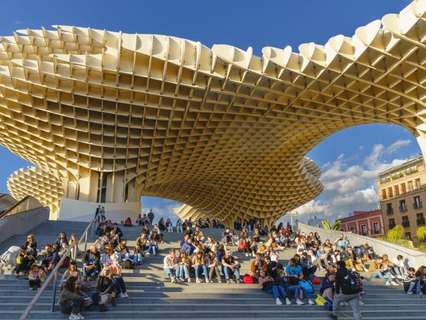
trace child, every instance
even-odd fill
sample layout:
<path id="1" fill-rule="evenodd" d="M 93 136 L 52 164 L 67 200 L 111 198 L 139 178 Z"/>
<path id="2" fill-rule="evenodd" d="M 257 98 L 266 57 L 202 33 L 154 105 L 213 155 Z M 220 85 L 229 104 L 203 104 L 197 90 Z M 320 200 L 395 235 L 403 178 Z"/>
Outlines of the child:
<path id="1" fill-rule="evenodd" d="M 46 276 L 43 270 L 38 265 L 34 264 L 33 264 L 28 274 L 29 284 L 30 289 L 35 290 L 39 289 L 44 281 L 46 277 Z"/>

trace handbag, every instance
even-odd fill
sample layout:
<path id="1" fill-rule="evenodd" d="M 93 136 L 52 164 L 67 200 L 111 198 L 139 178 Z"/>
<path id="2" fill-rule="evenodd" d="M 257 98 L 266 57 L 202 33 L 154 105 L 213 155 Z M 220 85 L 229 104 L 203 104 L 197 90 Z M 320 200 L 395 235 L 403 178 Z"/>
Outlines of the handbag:
<path id="1" fill-rule="evenodd" d="M 319 295 L 317 295 L 315 299 L 316 306 L 317 305 L 321 305 L 321 306 L 325 305 L 325 304 L 327 301 L 323 296 Z"/>
<path id="2" fill-rule="evenodd" d="M 254 277 L 250 276 L 252 275 L 246 274 L 243 277 L 243 283 L 248 284 L 253 284 L 255 281 Z"/>
<path id="3" fill-rule="evenodd" d="M 321 281 L 319 277 L 315 276 L 312 278 L 312 284 L 315 285 L 320 285 L 321 283 Z"/>
<path id="4" fill-rule="evenodd" d="M 100 299 L 99 304 L 108 304 L 110 302 L 111 298 L 111 294 L 105 293 L 101 293 L 100 295 Z"/>

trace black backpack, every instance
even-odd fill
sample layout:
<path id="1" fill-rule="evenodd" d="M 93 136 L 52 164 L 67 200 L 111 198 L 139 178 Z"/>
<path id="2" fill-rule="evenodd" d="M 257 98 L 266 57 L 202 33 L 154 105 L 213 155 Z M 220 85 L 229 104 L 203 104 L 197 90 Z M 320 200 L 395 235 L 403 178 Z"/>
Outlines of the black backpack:
<path id="1" fill-rule="evenodd" d="M 356 294 L 361 292 L 362 290 L 362 283 L 359 275 L 357 272 L 349 271 L 348 269 L 348 271 L 344 277 L 341 285 L 342 293 L 345 294 Z"/>

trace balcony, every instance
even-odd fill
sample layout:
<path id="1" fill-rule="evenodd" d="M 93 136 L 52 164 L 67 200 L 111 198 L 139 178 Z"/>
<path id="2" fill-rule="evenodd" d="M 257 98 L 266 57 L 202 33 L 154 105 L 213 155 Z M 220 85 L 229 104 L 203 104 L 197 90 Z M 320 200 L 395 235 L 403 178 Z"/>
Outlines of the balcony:
<path id="1" fill-rule="evenodd" d="M 416 220 L 417 226 L 425 225 L 425 219 L 424 218 L 422 219 L 418 219 Z"/>
<path id="2" fill-rule="evenodd" d="M 399 210 L 401 213 L 402 213 L 407 211 L 407 207 L 405 206 L 401 207 L 400 205 Z"/>
<path id="3" fill-rule="evenodd" d="M 405 229 L 406 228 L 410 227 L 410 222 L 408 221 L 402 221 L 402 225 Z"/>
<path id="4" fill-rule="evenodd" d="M 384 201 L 392 199 L 399 199 L 408 197 L 412 195 L 414 196 L 420 192 L 422 191 L 426 191 L 426 184 L 422 184 L 419 188 L 417 188 L 410 190 L 402 190 L 397 196 L 396 194 L 392 194 L 392 196 L 389 196 L 383 197 L 383 194 L 380 198 L 380 201 L 384 202 Z"/>

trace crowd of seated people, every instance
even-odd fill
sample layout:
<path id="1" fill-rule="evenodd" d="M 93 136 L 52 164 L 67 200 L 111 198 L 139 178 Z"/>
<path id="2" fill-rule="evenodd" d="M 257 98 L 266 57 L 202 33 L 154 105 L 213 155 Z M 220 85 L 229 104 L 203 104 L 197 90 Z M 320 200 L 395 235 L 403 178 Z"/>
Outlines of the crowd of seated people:
<path id="1" fill-rule="evenodd" d="M 216 281 L 220 283 L 221 281 L 241 283 L 240 269 L 240 265 L 237 258 L 233 255 L 230 247 L 226 244 L 225 237 L 219 242 L 211 236 L 205 237 L 201 227 L 197 225 L 193 228 L 186 224 L 183 238 L 179 249 L 172 249 L 164 258 L 164 270 L 167 277 L 172 282 L 191 282 L 194 278 L 196 283 L 204 282 L 208 283 Z"/>
<path id="2" fill-rule="evenodd" d="M 61 310 L 68 315 L 70 320 L 83 319 L 82 310 L 97 304 L 100 311 L 108 311 L 108 303 L 115 307 L 117 298 L 128 298 L 126 286 L 122 274 L 122 269 L 130 269 L 140 265 L 145 255 L 157 255 L 163 237 L 158 225 L 154 225 L 147 221 L 142 226 L 140 235 L 136 240 L 136 244 L 134 248 L 129 247 L 121 229 L 117 224 L 105 219 L 97 219 L 95 234 L 97 238 L 88 248 L 86 252 L 79 252 L 75 234 L 70 235 L 69 239 L 64 232 L 59 233 L 56 241 L 39 248 L 35 236 L 31 234 L 26 237 L 26 241 L 20 248 L 16 256 L 14 271 L 17 277 L 25 277 L 28 281 L 30 289 L 36 290 L 40 288 L 51 271 L 61 262 L 59 269 L 62 273 L 60 285 L 60 295 L 59 302 Z M 77 257 L 81 257 L 81 269 L 77 263 Z"/>
<path id="3" fill-rule="evenodd" d="M 100 311 L 108 311 L 108 305 L 115 307 L 117 302 L 117 298 L 128 298 L 127 288 L 122 275 L 122 269 L 132 269 L 141 264 L 145 255 L 157 255 L 162 238 L 162 234 L 158 225 L 151 223 L 148 218 L 142 225 L 140 234 L 136 240 L 134 248 L 130 248 L 127 243 L 127 240 L 123 238 L 123 232 L 117 224 L 107 220 L 100 222 L 96 230 L 96 234 L 98 237 L 82 256 L 82 272 L 80 273 L 75 262 L 70 263 L 69 267 L 63 276 L 60 303 L 63 312 L 70 314 L 69 319 L 84 319 L 80 312 L 85 308 L 92 305 L 98 305 Z"/>
<path id="4" fill-rule="evenodd" d="M 287 304 L 292 304 L 292 299 L 297 305 L 302 305 L 306 302 L 311 305 L 315 304 L 314 299 L 314 291 L 313 282 L 317 268 L 308 253 L 319 240 L 316 236 L 310 235 L 306 238 L 302 235 L 297 235 L 298 243 L 297 246 L 303 243 L 306 248 L 300 251 L 291 258 L 287 264 L 282 264 L 279 260 L 278 252 L 293 244 L 296 245 L 297 242 L 289 240 L 291 238 L 297 240 L 290 226 L 286 226 L 280 225 L 278 228 L 272 227 L 268 234 L 264 243 L 259 243 L 255 257 L 251 262 L 250 267 L 251 275 L 255 281 L 259 283 L 263 290 L 270 293 L 274 297 L 276 304 L 281 304 L 284 302 Z"/>
<path id="5" fill-rule="evenodd" d="M 408 266 L 402 256 L 398 256 L 395 262 L 391 262 L 387 255 L 378 256 L 367 242 L 360 246 L 353 246 L 343 235 L 335 241 L 322 240 L 317 233 L 302 234 L 293 231 L 290 225 L 272 226 L 269 230 L 258 223 L 244 222 L 237 226 L 238 230 L 224 229 L 222 238 L 217 240 L 210 236 L 205 236 L 203 229 L 212 226 L 217 226 L 216 222 L 206 219 L 193 222 L 190 220 L 180 221 L 183 234 L 183 238 L 178 249 L 171 250 L 163 259 L 164 271 L 171 282 L 232 282 L 239 283 L 245 281 L 245 276 L 241 276 L 239 259 L 234 255 L 234 251 L 240 252 L 240 256 L 251 257 L 249 283 L 257 282 L 263 290 L 271 294 L 277 304 L 316 304 L 314 288 L 320 281 L 316 274 L 318 270 L 326 271 L 318 295 L 331 304 L 336 294 L 336 275 L 339 265 L 343 264 L 347 269 L 357 273 L 370 272 L 375 277 L 384 279 L 386 285 L 404 285 L 404 289 L 407 294 L 424 294 L 426 290 L 426 268 L 422 267 L 416 270 Z M 126 286 L 122 276 L 122 269 L 129 269 L 141 264 L 145 255 L 158 255 L 159 247 L 163 240 L 163 232 L 168 232 L 168 221 L 164 221 L 165 229 L 158 224 L 153 224 L 148 217 L 141 225 L 141 231 L 134 248 L 129 248 L 118 225 L 108 220 L 100 221 L 96 229 L 97 240 L 82 255 L 82 268 L 80 272 L 75 260 L 78 254 L 77 241 L 74 234 L 68 239 L 66 233 L 60 233 L 55 242 L 44 246 L 43 250 L 38 250 L 37 241 L 33 235 L 28 235 L 16 259 L 15 271 L 18 277 L 23 274 L 28 275 L 29 287 L 35 290 L 41 287 L 48 273 L 52 271 L 66 252 L 68 255 L 61 266 L 66 269 L 62 277 L 60 302 L 62 311 L 70 314 L 69 319 L 83 319 L 81 313 L 84 308 L 94 304 L 99 305 L 100 311 L 107 311 L 107 304 L 116 305 L 116 298 L 128 298 Z M 296 254 L 286 263 L 280 263 L 279 252 L 291 246 L 296 248 Z M 359 291 L 359 297 L 362 304 L 363 291 Z"/>
<path id="6" fill-rule="evenodd" d="M 318 295 L 328 300 L 321 299 L 317 302 L 323 305 L 322 301 L 332 303 L 335 293 L 335 281 L 338 264 L 342 264 L 361 278 L 357 271 L 364 271 L 364 264 L 362 270 L 356 269 L 356 259 L 366 255 L 366 262 L 374 261 L 375 255 L 371 247 L 367 244 L 359 248 L 352 247 L 347 239 L 342 236 L 334 242 L 328 240 L 322 241 L 317 233 L 303 234 L 293 232 L 290 226 L 279 225 L 281 226 L 271 228 L 265 242 L 259 243 L 255 257 L 250 263 L 251 276 L 261 285 L 262 289 L 272 294 L 276 304 L 290 304 L 294 302 L 299 305 L 316 303 L 314 286 L 320 284 L 321 280 L 316 275 L 318 270 L 326 271 L 326 275 L 322 281 Z M 296 254 L 285 264 L 280 262 L 278 252 L 289 246 L 296 246 Z M 362 287 L 359 293 L 360 299 L 363 294 Z"/>
<path id="7" fill-rule="evenodd" d="M 164 258 L 164 270 L 167 277 L 172 282 L 190 282 L 194 280 L 198 283 L 204 282 L 208 283 L 216 281 L 221 283 L 222 281 L 239 283 L 242 281 L 240 270 L 241 266 L 237 258 L 233 253 L 234 249 L 247 257 L 254 256 L 258 253 L 264 253 L 272 249 L 282 249 L 289 245 L 289 241 L 284 236 L 278 237 L 278 230 L 271 231 L 271 235 L 266 242 L 261 243 L 261 237 L 266 234 L 265 229 L 261 227 L 258 221 L 254 220 L 251 232 L 246 226 L 239 232 L 235 232 L 228 228 L 224 229 L 222 239 L 217 240 L 210 236 L 206 237 L 203 232 L 203 229 L 216 222 L 207 219 L 203 221 L 198 219 L 194 224 L 189 220 L 184 221 L 182 227 L 184 234 L 179 249 L 172 249 Z M 285 232 L 283 230 L 282 234 L 289 238 L 292 233 L 290 225 Z M 276 242 L 274 237 L 276 237 L 278 242 Z M 275 261 L 278 256 L 274 256 Z"/>
<path id="8" fill-rule="evenodd" d="M 40 251 L 34 235 L 31 234 L 27 235 L 25 243 L 21 246 L 18 254 L 16 258 L 14 271 L 17 277 L 24 276 L 34 277 L 38 272 L 40 276 L 36 282 L 37 286 L 33 284 L 30 286 L 34 289 L 38 288 L 44 277 L 40 274 L 46 274 L 53 270 L 65 253 L 67 248 L 71 245 L 71 249 L 68 255 L 62 263 L 63 267 L 67 267 L 72 257 L 76 252 L 76 236 L 72 234 L 69 241 L 65 233 L 61 232 L 55 242 L 46 244 Z"/>

